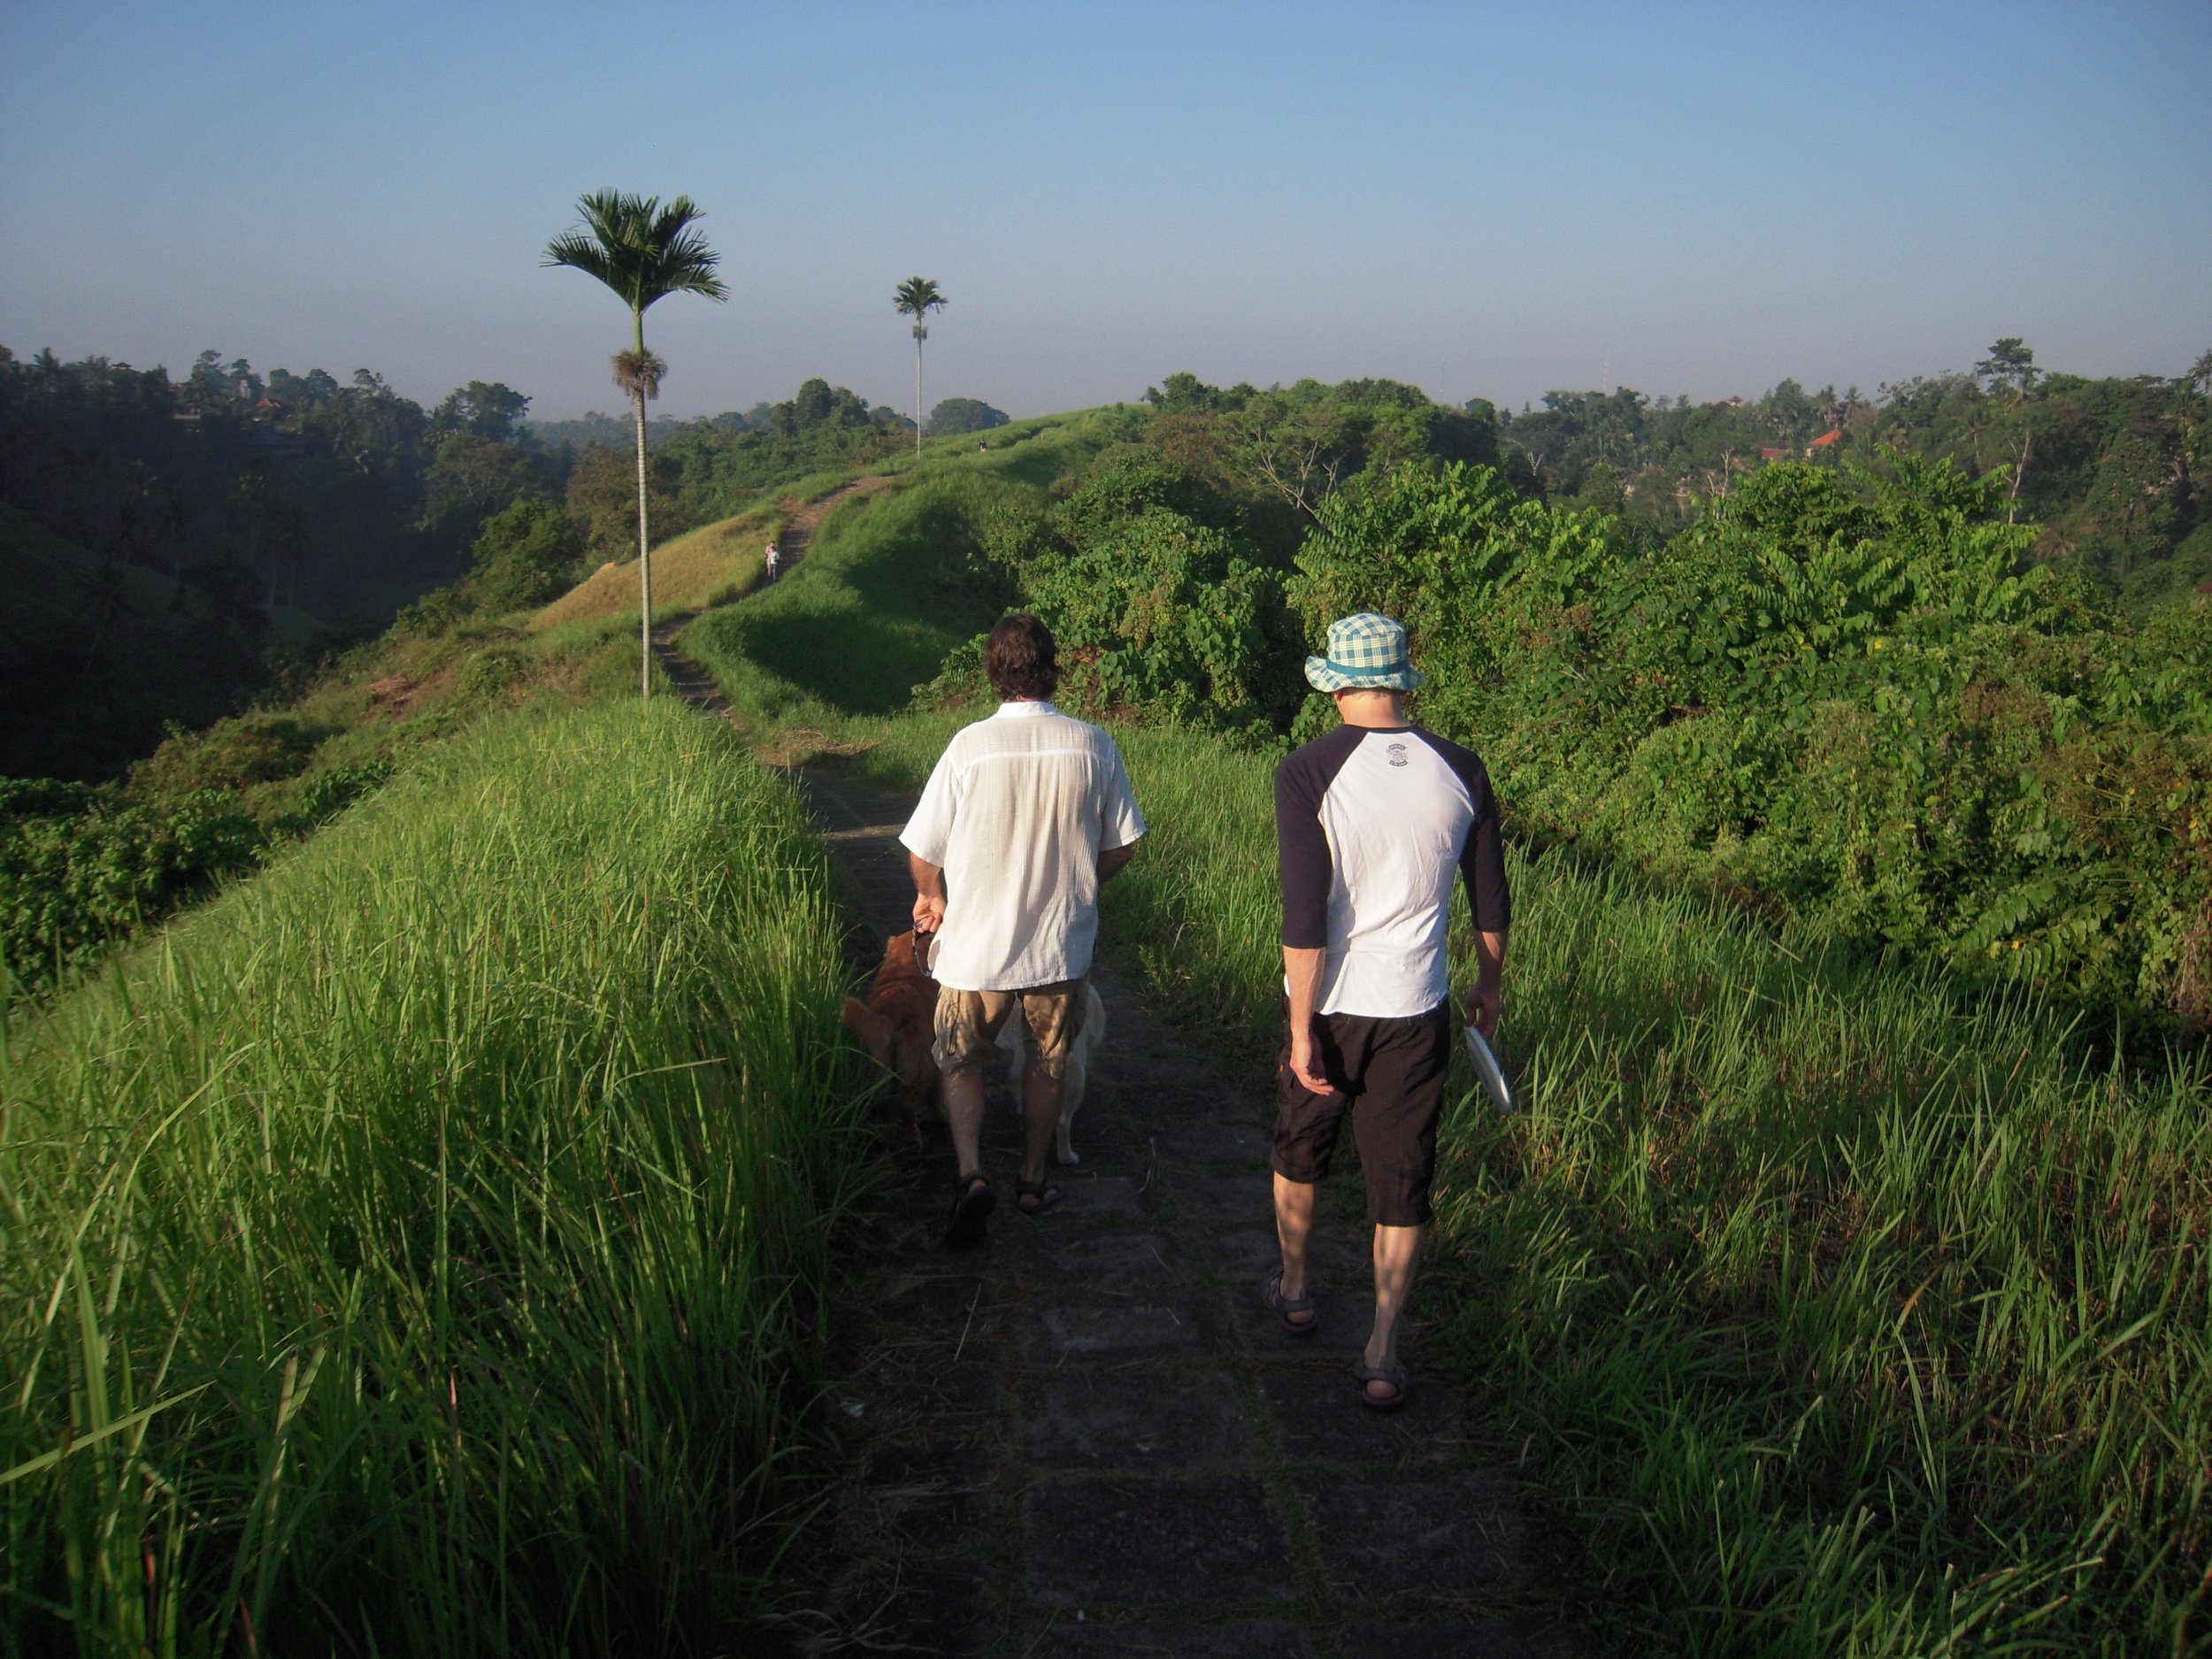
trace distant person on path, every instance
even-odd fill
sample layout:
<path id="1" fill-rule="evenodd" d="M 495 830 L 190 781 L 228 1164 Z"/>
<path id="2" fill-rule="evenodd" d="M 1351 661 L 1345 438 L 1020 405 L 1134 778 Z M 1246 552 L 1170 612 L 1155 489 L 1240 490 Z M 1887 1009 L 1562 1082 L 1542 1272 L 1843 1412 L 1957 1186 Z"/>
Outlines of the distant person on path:
<path id="1" fill-rule="evenodd" d="M 910 854 L 916 933 L 935 935 L 931 971 L 940 985 L 933 1045 L 958 1168 L 947 1241 L 962 1245 L 980 1240 L 996 1199 L 981 1169 L 982 1062 L 1018 1003 L 1031 1039 L 1022 1089 L 1025 1143 L 1016 1206 L 1033 1217 L 1052 1209 L 1061 1194 L 1046 1178 L 1048 1147 L 1058 1122 L 1066 1057 L 1083 1025 L 1085 985 L 1096 939 L 1098 888 L 1128 863 L 1144 827 L 1118 746 L 1104 731 L 1062 713 L 1048 700 L 1059 681 L 1054 636 L 1033 615 L 1006 616 L 989 634 L 984 669 L 1002 703 L 996 713 L 956 733 L 935 767 L 901 840 Z"/>
<path id="2" fill-rule="evenodd" d="M 1386 616 L 1365 612 L 1331 623 L 1327 656 L 1306 660 L 1309 684 L 1334 697 L 1342 726 L 1290 754 L 1277 768 L 1275 785 L 1289 1037 L 1279 1070 L 1273 1190 L 1282 1264 L 1264 1280 L 1261 1295 L 1293 1336 L 1310 1336 L 1320 1326 L 1307 1279 L 1316 1185 L 1326 1176 L 1345 1115 L 1350 1113 L 1374 1232 L 1375 1316 L 1357 1378 L 1363 1404 L 1386 1412 L 1404 1403 L 1408 1384 L 1397 1342 L 1426 1224 L 1447 1071 L 1457 1035 L 1448 982 L 1447 926 L 1454 873 L 1464 879 L 1477 933 L 1479 973 L 1464 1013 L 1487 1037 L 1499 1023 L 1509 914 L 1496 800 L 1479 756 L 1407 722 L 1403 697 L 1424 682 L 1409 663 L 1405 628 Z"/>
<path id="3" fill-rule="evenodd" d="M 768 583 L 773 583 L 779 576 L 780 558 L 777 541 L 772 539 L 766 543 L 764 556 L 765 579 Z"/>

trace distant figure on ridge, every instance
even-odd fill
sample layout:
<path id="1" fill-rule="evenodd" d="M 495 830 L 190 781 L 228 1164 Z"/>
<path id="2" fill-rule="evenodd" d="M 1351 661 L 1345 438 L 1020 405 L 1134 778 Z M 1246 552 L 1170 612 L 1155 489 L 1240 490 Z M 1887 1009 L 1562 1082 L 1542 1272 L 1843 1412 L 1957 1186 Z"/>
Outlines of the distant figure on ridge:
<path id="1" fill-rule="evenodd" d="M 1343 725 L 1283 759 L 1274 780 L 1289 1034 L 1279 1069 L 1273 1192 L 1282 1264 L 1263 1281 L 1261 1296 L 1292 1337 L 1310 1337 L 1320 1326 L 1306 1275 L 1317 1184 L 1326 1176 L 1345 1115 L 1351 1115 L 1374 1233 L 1375 1323 L 1356 1376 L 1365 1407 L 1388 1412 L 1404 1404 L 1409 1379 L 1398 1356 L 1398 1331 L 1431 1210 L 1436 1133 L 1455 1039 L 1446 945 L 1454 872 L 1465 880 L 1478 939 L 1479 979 L 1465 1000 L 1465 1018 L 1488 1037 L 1499 1021 L 1509 913 L 1497 804 L 1481 760 L 1471 751 L 1407 723 L 1403 696 L 1424 682 L 1410 664 L 1403 625 L 1379 613 L 1361 613 L 1330 624 L 1327 657 L 1306 659 L 1309 684 L 1334 697 Z"/>
<path id="2" fill-rule="evenodd" d="M 772 538 L 766 544 L 764 554 L 765 579 L 768 583 L 773 583 L 777 579 L 780 572 L 780 557 L 777 541 Z"/>
<path id="3" fill-rule="evenodd" d="M 1002 618 L 989 634 L 983 667 L 1002 703 L 995 714 L 956 733 L 941 757 L 900 840 L 910 853 L 916 935 L 935 934 L 929 968 L 940 987 L 934 1014 L 934 1052 L 958 1168 L 946 1240 L 966 1245 L 981 1240 L 996 1197 L 980 1166 L 984 1058 L 1018 1008 L 1029 1038 L 1021 1102 L 1025 1136 L 1016 1202 L 1025 1215 L 1042 1216 L 1062 1195 L 1047 1179 L 1047 1153 L 1059 1124 L 1068 1060 L 1083 1032 L 1101 887 L 1127 864 L 1145 830 L 1118 746 L 1105 731 L 1060 712 L 1048 699 L 1057 686 L 1056 642 L 1042 621 L 1024 612 Z"/>

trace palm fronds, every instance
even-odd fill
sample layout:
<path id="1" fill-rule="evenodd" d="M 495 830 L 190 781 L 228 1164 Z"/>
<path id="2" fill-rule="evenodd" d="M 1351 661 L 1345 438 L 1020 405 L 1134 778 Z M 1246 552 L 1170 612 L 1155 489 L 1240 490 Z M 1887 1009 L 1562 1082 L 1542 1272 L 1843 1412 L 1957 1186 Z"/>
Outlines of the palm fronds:
<path id="1" fill-rule="evenodd" d="M 641 694 L 649 697 L 652 684 L 650 534 L 647 507 L 645 402 L 657 396 L 668 365 L 646 348 L 642 325 L 644 311 L 664 296 L 683 291 L 718 300 L 726 298 L 727 288 L 715 273 L 719 257 L 694 227 L 701 213 L 688 196 L 678 195 L 664 207 L 657 198 L 608 189 L 584 195 L 577 205 L 585 223 L 553 237 L 545 249 L 543 265 L 573 267 L 595 277 L 623 298 L 632 312 L 633 346 L 612 359 L 615 381 L 634 403 L 637 442 L 641 656 Z"/>
<path id="2" fill-rule="evenodd" d="M 657 198 L 609 189 L 584 195 L 577 206 L 585 224 L 556 235 L 546 246 L 542 265 L 579 269 L 602 281 L 625 300 L 636 317 L 670 293 L 695 293 L 718 301 L 727 297 L 727 287 L 715 273 L 719 258 L 694 225 L 703 215 L 688 196 L 679 195 L 664 206 Z"/>
<path id="3" fill-rule="evenodd" d="M 917 337 L 926 337 L 926 325 L 927 315 L 931 311 L 945 307 L 949 301 L 933 280 L 916 275 L 899 284 L 895 292 L 895 311 L 913 317 Z"/>

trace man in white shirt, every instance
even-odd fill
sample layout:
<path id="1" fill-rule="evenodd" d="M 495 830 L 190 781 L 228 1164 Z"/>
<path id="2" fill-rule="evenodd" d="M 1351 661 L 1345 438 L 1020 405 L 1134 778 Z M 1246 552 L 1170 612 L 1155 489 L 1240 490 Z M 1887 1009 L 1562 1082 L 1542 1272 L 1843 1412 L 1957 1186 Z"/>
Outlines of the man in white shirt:
<path id="1" fill-rule="evenodd" d="M 1056 643 L 1033 615 L 1004 617 L 990 633 L 985 671 L 1002 703 L 995 714 L 957 733 L 941 758 L 903 833 L 918 895 L 913 912 L 917 933 L 934 934 L 930 970 L 939 983 L 934 1050 L 959 1169 L 947 1241 L 962 1245 L 980 1240 L 995 1198 L 981 1170 L 982 1062 L 1018 1002 L 1032 1039 L 1022 1094 L 1025 1141 L 1016 1203 L 1026 1215 L 1042 1215 L 1060 1196 L 1045 1177 L 1049 1139 L 1057 1123 L 1067 1055 L 1082 1025 L 1085 985 L 1096 939 L 1098 888 L 1127 864 L 1144 829 L 1117 745 L 1103 730 L 1061 713 L 1048 700 L 1057 684 Z"/>
<path id="2" fill-rule="evenodd" d="M 1466 884 L 1475 929 L 1479 978 L 1465 1001 L 1465 1018 L 1487 1036 L 1497 1025 L 1510 910 L 1496 801 L 1479 756 L 1406 721 L 1403 695 L 1423 683 L 1410 664 L 1403 626 L 1378 613 L 1362 613 L 1331 624 L 1328 657 L 1307 659 L 1309 684 L 1333 696 L 1343 725 L 1286 757 L 1275 780 L 1289 1034 L 1279 1071 L 1273 1184 L 1282 1264 L 1263 1285 L 1263 1298 L 1292 1336 L 1310 1336 L 1319 1326 L 1305 1278 L 1316 1186 L 1326 1174 L 1344 1118 L 1351 1117 L 1374 1225 L 1375 1320 L 1357 1377 L 1363 1404 L 1386 1412 L 1404 1403 L 1408 1376 L 1398 1358 L 1398 1328 L 1430 1214 L 1436 1133 L 1455 1038 L 1446 954 L 1449 898 L 1455 876 Z"/>

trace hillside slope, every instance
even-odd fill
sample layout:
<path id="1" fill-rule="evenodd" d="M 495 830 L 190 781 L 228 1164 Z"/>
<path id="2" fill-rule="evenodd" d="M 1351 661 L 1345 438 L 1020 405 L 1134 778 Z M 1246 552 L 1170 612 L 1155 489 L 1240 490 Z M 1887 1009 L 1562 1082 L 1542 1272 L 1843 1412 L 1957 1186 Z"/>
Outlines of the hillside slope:
<path id="1" fill-rule="evenodd" d="M 423 753 L 380 795 L 35 1018 L 11 1022 L 0 1075 L 0 1360 L 15 1408 L 0 1418 L 0 1647 L 25 1651 L 83 1651 L 492 1653 L 751 1651 L 781 1454 L 818 1393 L 824 1239 L 856 1151 L 836 1012 L 843 974 L 822 856 L 788 788 L 672 700 L 500 712 Z"/>
<path id="2" fill-rule="evenodd" d="M 856 717 L 887 715 L 904 707 L 914 687 L 934 677 L 949 652 L 989 625 L 1012 595 L 1002 573 L 984 554 L 983 539 L 995 513 L 1044 501 L 1051 487 L 1126 433 L 1128 419 L 1114 410 L 1022 421 L 994 431 L 988 450 L 940 444 L 876 498 L 843 503 L 820 524 L 805 561 L 776 586 L 701 617 L 681 636 L 682 649 L 712 671 L 740 715 L 799 723 L 826 732 Z"/>
<path id="3" fill-rule="evenodd" d="M 1488 1405 L 1474 1433 L 1543 1485 L 1562 1533 L 1583 1539 L 1592 1583 L 1540 1589 L 1609 1648 L 1712 1656 L 2196 1651 L 2212 1569 L 2212 1087 L 2200 1050 L 2114 1056 L 2047 990 L 1974 994 L 1939 972 L 1855 949 L 1803 920 L 1775 927 L 1721 902 L 1557 847 L 1515 854 L 1518 910 L 1502 1046 L 1525 1110 L 1501 1120 L 1460 1076 L 1441 1136 L 1442 1171 L 1418 1360 Z M 901 705 L 901 681 L 922 682 L 1007 589 L 995 561 L 974 561 L 1000 508 L 1087 490 L 941 472 L 841 524 L 806 582 L 702 618 L 682 642 L 715 672 L 756 743 L 792 754 L 842 750 L 866 777 L 910 792 L 972 708 Z M 1104 895 L 1108 959 L 1263 1085 L 1280 1018 L 1268 756 L 1142 710 L 1115 731 L 1152 828 L 1130 873 Z M 1463 908 L 1452 940 L 1463 973 L 1470 942 Z"/>

